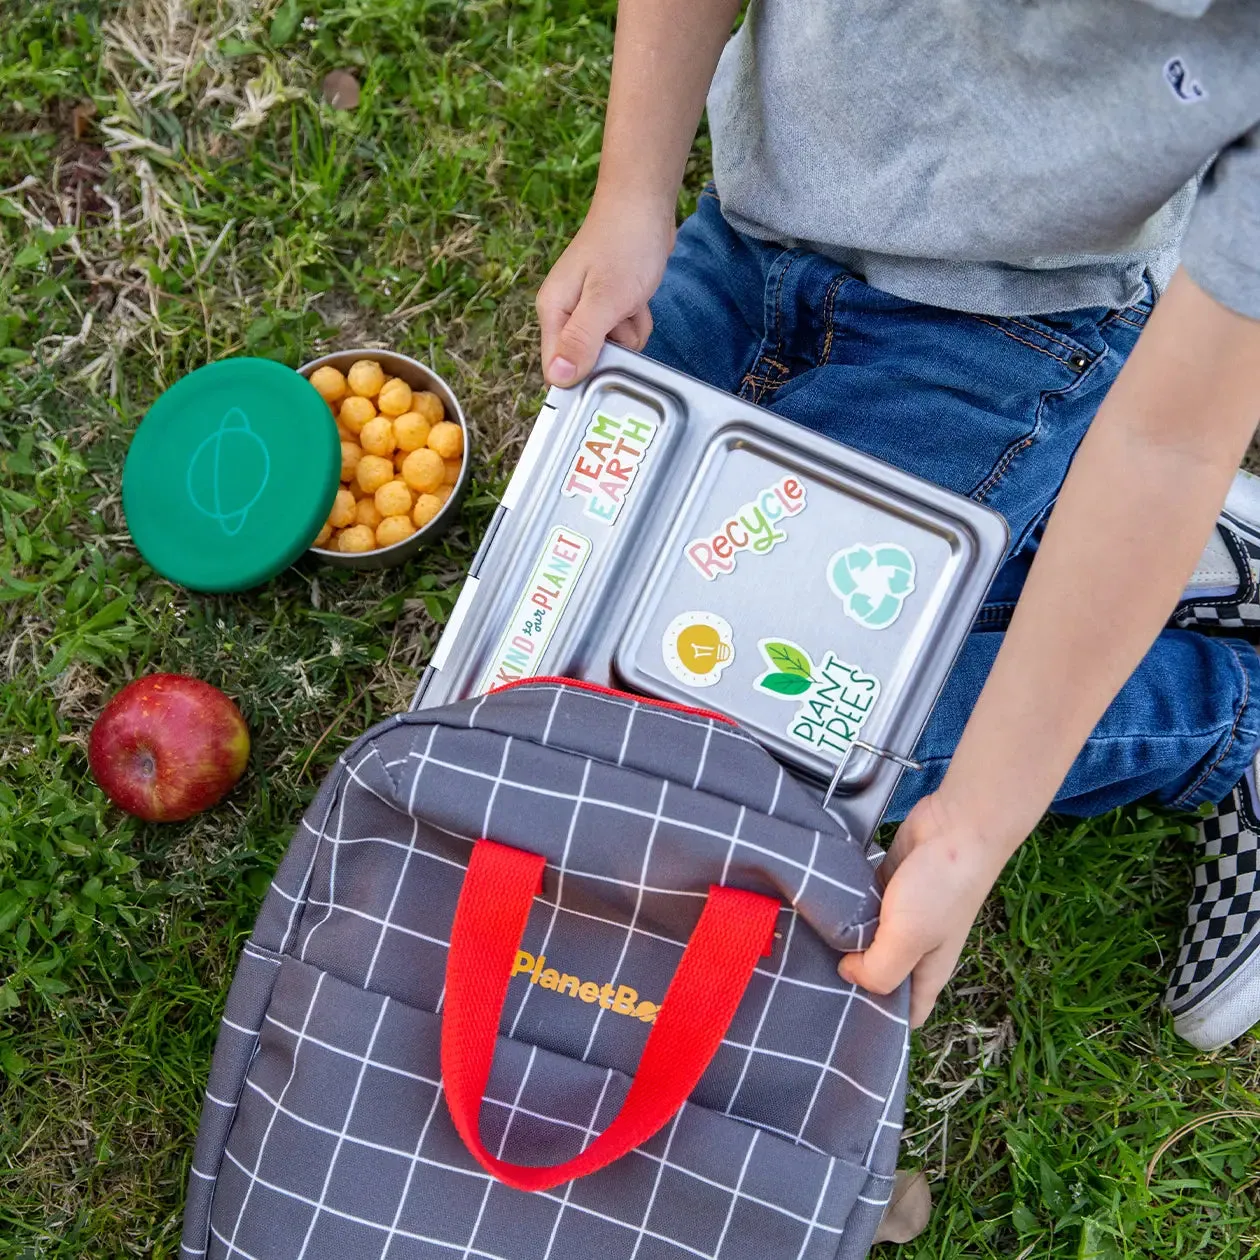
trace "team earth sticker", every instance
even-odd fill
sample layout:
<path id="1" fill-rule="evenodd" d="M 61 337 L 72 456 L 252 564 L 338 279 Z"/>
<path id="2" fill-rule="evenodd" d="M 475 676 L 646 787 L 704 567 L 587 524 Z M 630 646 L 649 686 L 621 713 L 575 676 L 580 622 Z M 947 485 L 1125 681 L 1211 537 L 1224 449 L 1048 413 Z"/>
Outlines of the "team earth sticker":
<path id="1" fill-rule="evenodd" d="M 806 507 L 806 486 L 794 476 L 786 476 L 737 509 L 712 535 L 694 539 L 684 548 L 687 559 L 706 580 L 714 580 L 721 574 L 734 572 L 739 554 L 746 551 L 764 555 L 789 537 L 778 522 L 800 513 Z"/>
<path id="2" fill-rule="evenodd" d="M 610 526 L 615 523 L 628 496 L 657 430 L 656 424 L 650 420 L 628 414 L 619 418 L 597 411 L 588 422 L 577 453 L 569 467 L 561 492 L 563 496 L 584 499 L 584 515 Z"/>
<path id="3" fill-rule="evenodd" d="M 491 662 L 479 691 L 484 692 L 534 675 L 568 603 L 592 549 L 591 540 L 568 528 L 552 528 L 543 552 L 530 577 Z"/>
<path id="4" fill-rule="evenodd" d="M 897 544 L 856 544 L 835 553 L 827 563 L 827 578 L 833 593 L 839 598 L 848 617 L 869 629 L 885 629 L 897 619 L 907 598 L 915 589 L 916 564 L 909 551 Z"/>
<path id="5" fill-rule="evenodd" d="M 663 635 L 662 648 L 664 663 L 674 677 L 689 687 L 704 688 L 717 684 L 724 670 L 734 661 L 733 630 L 726 620 L 715 614 L 703 611 L 683 612 L 672 620 Z"/>
<path id="6" fill-rule="evenodd" d="M 786 730 L 789 738 L 838 762 L 846 756 L 879 695 L 880 684 L 877 678 L 840 659 L 831 650 L 816 664 L 805 649 L 786 639 L 761 639 L 758 644 L 768 669 L 754 681 L 756 688 L 777 698 L 796 703 L 796 710 Z"/>

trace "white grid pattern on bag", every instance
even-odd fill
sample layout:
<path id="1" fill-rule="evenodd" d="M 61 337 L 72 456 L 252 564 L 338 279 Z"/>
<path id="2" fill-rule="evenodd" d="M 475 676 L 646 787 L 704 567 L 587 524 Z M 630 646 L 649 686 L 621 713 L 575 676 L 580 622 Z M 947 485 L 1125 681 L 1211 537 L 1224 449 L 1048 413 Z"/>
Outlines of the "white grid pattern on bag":
<path id="1" fill-rule="evenodd" d="M 773 980 L 777 977 L 783 984 L 831 994 L 850 996 L 851 987 L 845 981 L 839 988 L 791 976 L 758 965 L 753 972 Z M 860 990 L 855 990 L 851 996 L 892 1023 L 905 1026 L 907 1021 L 870 998 Z M 588 912 L 560 905 L 559 913 L 585 919 L 621 930 L 627 930 L 627 924 Z M 397 924 L 390 924 L 391 930 L 447 949 L 449 942 Z M 639 935 L 680 948 L 681 944 L 677 939 L 639 926 L 629 928 L 633 935 Z M 341 905 L 335 907 L 356 918 L 379 925 L 384 922 L 380 917 L 353 907 Z M 454 865 L 461 865 L 422 851 L 418 856 Z M 310 899 L 307 903 L 317 908 L 327 908 L 331 903 L 318 899 Z M 623 881 L 610 877 L 602 877 L 613 883 L 634 887 L 632 881 Z M 586 878 L 586 872 L 570 870 L 567 875 L 571 878 Z M 401 843 L 373 837 L 371 841 L 403 847 Z M 648 889 L 647 891 L 670 892 L 666 890 Z M 369 840 L 362 841 L 340 843 L 365 843 Z M 702 897 L 706 894 L 687 894 Z M 544 902 L 549 907 L 554 903 Z"/>
<path id="2" fill-rule="evenodd" d="M 654 1157 L 640 1150 L 632 1152 L 659 1163 L 653 1191 L 640 1223 L 628 1222 L 583 1204 L 572 1203 L 567 1195 L 560 1196 L 550 1192 L 534 1192 L 536 1196 L 551 1201 L 561 1208 L 587 1215 L 635 1233 L 637 1241 L 647 1236 L 665 1242 L 703 1260 L 718 1260 L 721 1251 L 704 1252 L 668 1235 L 647 1228 L 660 1179 L 666 1169 L 674 1170 L 734 1196 L 733 1202 L 744 1200 L 807 1226 L 809 1230 L 819 1230 L 839 1237 L 844 1229 L 818 1222 L 824 1195 L 837 1162 L 834 1158 L 829 1159 L 812 1218 L 806 1217 L 765 1200 L 743 1193 L 741 1188 L 726 1186 L 668 1159 L 672 1138 L 683 1113 L 679 1111 L 672 1120 L 663 1157 Z M 329 1215 L 387 1233 L 386 1241 L 398 1237 L 425 1242 L 464 1255 L 500 1260 L 495 1254 L 473 1247 L 471 1234 L 468 1243 L 460 1244 L 438 1239 L 399 1227 L 396 1220 L 391 1226 L 325 1204 L 321 1210 Z M 487 1193 L 498 1183 L 489 1174 L 355 1137 L 350 1135 L 346 1141 L 411 1161 L 415 1165 L 424 1166 L 486 1182 Z M 228 1149 L 224 1156 L 247 1176 L 251 1191 L 255 1185 L 313 1208 L 321 1207 L 315 1200 L 265 1179 L 249 1168 Z M 285 1108 L 282 1113 L 314 1131 L 330 1134 L 335 1132 Z M 224 1260 L 237 1256 L 249 1259 L 249 1253 L 214 1229 L 216 1237 L 229 1246 Z M 498 1103 L 510 1108 L 509 1123 L 511 1118 L 511 1104 Z M 387 1260 L 383 1250 L 380 1260 Z"/>
<path id="3" fill-rule="evenodd" d="M 339 1055 L 358 1060 L 360 1064 L 358 1082 L 362 1081 L 364 1072 L 371 1062 L 371 1054 L 376 1035 L 390 1000 L 382 997 L 382 1005 L 366 1055 L 361 1056 L 320 1041 L 306 1033 L 324 976 L 322 972 L 314 985 L 300 1029 L 287 1028 L 297 1039 L 289 1076 L 277 1099 L 273 1099 L 252 1082 L 247 1082 L 255 1092 L 260 1093 L 273 1107 L 252 1170 L 248 1168 L 229 1151 L 225 1155 L 249 1178 L 249 1185 L 244 1194 L 236 1219 L 232 1238 L 226 1238 L 216 1229 L 213 1234 L 228 1246 L 227 1257 L 238 1256 L 243 1260 L 252 1260 L 236 1243 L 236 1238 L 249 1203 L 250 1197 L 256 1185 L 313 1207 L 313 1214 L 303 1247 L 303 1257 L 321 1211 L 335 1215 L 385 1232 L 384 1247 L 381 1254 L 382 1260 L 387 1260 L 387 1254 L 393 1238 L 408 1238 L 436 1245 L 444 1249 L 460 1252 L 464 1257 L 477 1257 L 481 1260 L 500 1260 L 492 1253 L 476 1247 L 477 1231 L 493 1181 L 487 1174 L 447 1165 L 427 1157 L 423 1154 L 424 1143 L 441 1098 L 440 1086 L 433 1082 L 427 1082 L 434 1086 L 435 1094 L 433 1102 L 429 1109 L 424 1126 L 414 1152 L 386 1148 L 348 1134 L 358 1094 L 357 1082 L 341 1131 L 337 1133 L 338 1143 L 329 1166 L 319 1200 L 312 1200 L 285 1188 L 265 1181 L 258 1175 L 268 1141 L 277 1116 L 282 1113 L 289 1115 L 293 1114 L 284 1104 L 285 1096 L 297 1070 L 298 1058 L 304 1043 L 308 1041 L 313 1045 L 323 1046 Z M 552 1233 L 553 1244 L 560 1226 L 560 1218 L 565 1210 L 581 1212 L 598 1217 L 621 1228 L 634 1231 L 636 1237 L 634 1252 L 635 1257 L 644 1238 L 651 1237 L 676 1247 L 685 1252 L 710 1259 L 718 1257 L 727 1236 L 736 1205 L 742 1197 L 773 1212 L 779 1213 L 804 1225 L 807 1231 L 799 1254 L 804 1255 L 816 1230 L 825 1230 L 828 1234 L 839 1235 L 842 1231 L 834 1226 L 822 1225 L 818 1220 L 832 1176 L 836 1160 L 807 1141 L 802 1136 L 809 1120 L 808 1110 L 801 1128 L 801 1133 L 797 1135 L 783 1134 L 798 1145 L 816 1151 L 821 1155 L 827 1156 L 826 1176 L 820 1187 L 812 1216 L 807 1217 L 742 1192 L 743 1179 L 751 1160 L 758 1130 L 769 1132 L 783 1132 L 770 1125 L 752 1122 L 758 1126 L 752 1129 L 752 1135 L 737 1182 L 734 1188 L 704 1177 L 683 1166 L 669 1160 L 673 1139 L 683 1112 L 681 1110 L 674 1118 L 668 1131 L 663 1156 L 654 1156 L 641 1149 L 634 1154 L 658 1163 L 653 1189 L 641 1221 L 636 1223 L 620 1220 L 582 1204 L 574 1204 L 569 1201 L 573 1185 L 568 1187 L 563 1198 L 548 1193 L 542 1196 L 558 1204 L 558 1210 Z M 429 1165 L 470 1176 L 479 1177 L 487 1181 L 487 1188 L 473 1229 L 466 1243 L 461 1246 L 430 1238 L 401 1229 L 399 1223 L 413 1174 L 418 1165 Z M 327 1191 L 333 1175 L 337 1152 L 346 1141 L 375 1147 L 379 1150 L 386 1150 L 408 1161 L 407 1183 L 404 1187 L 394 1218 L 390 1225 L 363 1219 L 341 1211 L 334 1211 L 325 1201 Z M 648 1228 L 657 1191 L 666 1167 L 673 1168 L 688 1176 L 697 1178 L 732 1195 L 729 1211 L 725 1220 L 721 1236 L 716 1250 L 711 1253 L 700 1251 L 676 1239 L 656 1233 Z M 588 759 L 585 764 L 585 771 L 580 791 L 577 795 L 541 788 L 533 784 L 516 782 L 505 777 L 504 771 L 507 763 L 507 747 L 511 742 L 510 738 L 505 736 L 505 749 L 498 775 L 492 775 L 430 757 L 433 738 L 437 727 L 430 729 L 429 745 L 421 756 L 412 752 L 411 757 L 420 761 L 412 786 L 413 802 L 417 783 L 424 765 L 430 763 L 461 774 L 491 781 L 494 785 L 487 808 L 487 823 L 486 832 L 489 833 L 489 813 L 499 787 L 505 785 L 524 791 L 571 801 L 573 808 L 569 835 L 566 841 L 565 850 L 558 865 L 560 886 L 555 903 L 543 903 L 551 906 L 551 915 L 545 939 L 549 939 L 560 912 L 575 913 L 584 918 L 592 919 L 616 928 L 626 934 L 622 955 L 622 961 L 631 938 L 637 933 L 667 942 L 676 947 L 680 947 L 676 940 L 647 931 L 638 925 L 637 920 L 644 891 L 657 891 L 645 887 L 641 880 L 637 885 L 631 881 L 610 880 L 614 883 L 621 883 L 636 889 L 636 905 L 629 924 L 616 922 L 594 915 L 572 911 L 560 903 L 566 871 L 571 877 L 579 877 L 584 873 L 567 869 L 570 845 L 580 809 L 586 798 L 587 779 L 592 762 Z M 325 910 L 324 916 L 307 935 L 302 951 L 304 957 L 315 930 L 329 922 L 335 908 L 346 911 L 375 922 L 380 928 L 376 949 L 370 969 L 374 967 L 380 948 L 390 929 L 408 934 L 419 936 L 445 947 L 447 943 L 414 931 L 392 921 L 394 904 L 397 896 L 397 890 L 384 919 L 338 904 L 335 889 L 337 847 L 344 843 L 357 843 L 377 841 L 404 849 L 407 854 L 403 867 L 404 873 L 413 856 L 423 859 L 444 862 L 462 869 L 464 864 L 418 849 L 416 842 L 418 838 L 414 830 L 410 843 L 404 843 L 384 837 L 368 837 L 356 840 L 345 839 L 343 829 L 344 817 L 339 815 L 336 821 L 334 834 L 329 834 L 327 827 L 319 840 L 333 846 L 329 873 L 330 889 L 328 903 L 310 901 L 306 903 Z M 805 1064 L 819 1070 L 813 1099 L 810 1105 L 810 1112 L 821 1088 L 821 1084 L 828 1074 L 832 1074 L 844 1080 L 864 1094 L 883 1103 L 883 1113 L 871 1141 L 871 1152 L 873 1152 L 880 1133 L 885 1127 L 894 1128 L 900 1127 L 887 1120 L 894 1098 L 895 1089 L 886 1096 L 880 1095 L 862 1086 L 846 1074 L 829 1063 L 819 1063 L 813 1060 L 765 1049 L 756 1045 L 764 1018 L 764 1011 L 751 1045 L 745 1045 L 729 1040 L 723 1043 L 745 1052 L 747 1057 L 740 1081 L 741 1085 L 747 1070 L 747 1065 L 754 1053 L 760 1053 Z M 723 839 L 728 841 L 727 866 L 737 846 L 741 846 L 752 852 L 759 853 L 796 869 L 802 873 L 801 885 L 797 898 L 812 875 L 832 885 L 855 895 L 862 895 L 842 881 L 816 870 L 814 865 L 818 844 L 818 833 L 815 833 L 815 844 L 808 863 L 804 864 L 740 838 L 738 823 L 733 833 L 705 827 L 685 820 L 669 819 L 671 823 L 686 830 Z M 813 989 L 846 996 L 846 1003 L 832 1048 L 832 1058 L 838 1042 L 844 1019 L 854 1001 L 865 1001 L 866 1005 L 899 1024 L 905 1025 L 906 1021 L 898 1017 L 876 1002 L 870 1001 L 853 986 L 843 984 L 838 988 L 795 979 L 783 974 L 791 944 L 791 935 L 797 916 L 793 912 L 787 939 L 779 968 L 772 972 L 764 968 L 757 969 L 761 974 L 770 976 L 772 982 L 771 997 L 778 982 L 798 984 Z M 317 844 L 311 858 L 311 863 L 296 894 L 279 888 L 278 882 L 274 885 L 283 897 L 291 903 L 289 922 L 291 927 L 299 905 L 303 902 L 302 889 L 308 887 L 318 848 Z M 508 1106 L 509 1113 L 506 1119 L 500 1153 L 505 1147 L 510 1126 L 515 1115 L 519 1113 L 534 1115 L 519 1106 L 529 1069 L 528 1065 L 514 1102 L 509 1105 L 490 1099 L 486 1099 L 487 1105 Z M 346 772 L 359 786 L 384 800 L 362 777 L 359 773 L 368 757 L 375 754 L 375 748 L 370 750 L 352 766 L 346 763 Z M 601 1106 L 598 1102 L 589 1124 L 585 1127 L 558 1120 L 552 1117 L 536 1116 L 542 1122 L 582 1129 L 588 1142 Z M 653 818 L 652 812 L 601 800 L 600 804 L 635 816 Z M 632 716 L 628 721 L 622 748 L 623 758 L 629 739 L 631 722 L 636 708 L 631 704 L 624 704 L 609 697 L 600 697 L 607 703 L 625 707 Z M 663 819 L 663 806 L 667 792 L 667 785 L 658 804 L 653 831 Z M 784 775 L 780 766 L 775 789 L 775 798 L 771 805 L 771 811 L 777 802 Z M 561 688 L 556 688 L 550 716 L 554 717 L 556 706 L 564 692 Z M 705 744 L 706 754 L 715 725 L 710 721 L 707 725 Z M 527 986 L 513 1025 L 519 1020 L 529 994 Z M 252 1036 L 257 1036 L 256 1030 L 244 1028 L 224 1020 L 226 1024 Z M 644 860 L 644 878 L 650 860 L 651 842 L 649 838 Z M 899 1079 L 904 1064 L 907 1041 L 903 1038 L 901 1065 L 895 1079 Z M 304 1117 L 292 1115 L 299 1123 L 315 1128 L 321 1128 Z M 604 1086 L 600 1096 L 601 1103 L 611 1078 L 611 1071 L 605 1075 Z M 750 742 L 746 738 L 731 731 L 722 730 L 721 733 Z M 694 782 L 699 783 L 703 770 L 704 754 Z M 666 713 L 662 715 L 695 724 L 693 720 Z M 391 1071 L 402 1071 L 385 1064 L 377 1063 L 372 1065 Z M 426 1080 L 418 1074 L 403 1072 L 402 1075 L 413 1076 L 418 1080 Z M 195 1174 L 204 1177 L 212 1177 L 213 1175 L 194 1169 Z M 740 1085 L 737 1085 L 730 1106 L 734 1106 Z M 470 727 L 475 724 L 476 710 L 474 710 L 469 723 Z M 345 794 L 341 794 L 340 806 L 344 812 Z M 282 1027 L 288 1028 L 268 1015 L 268 1019 Z M 530 1063 L 531 1067 L 535 1051 L 531 1050 Z M 741 825 L 744 813 L 742 808 L 739 815 Z M 678 892 L 678 890 L 665 890 L 660 892 Z M 273 957 L 265 961 L 277 962 Z M 872 1202 L 864 1196 L 860 1196 L 867 1202 Z M 687 893 L 692 896 L 705 894 Z M 872 1155 L 868 1152 L 867 1163 Z M 393 807 L 393 802 L 385 801 Z M 193 1249 L 185 1249 L 194 1254 Z M 467 837 L 458 837 L 466 841 Z M 770 1006 L 768 998 L 766 1008 Z M 591 1041 L 595 1038 L 592 1032 Z M 286 930 L 286 939 L 289 934 Z"/>
<path id="4" fill-rule="evenodd" d="M 422 1155 L 421 1148 L 429 1127 L 427 1122 L 416 1151 L 411 1152 L 350 1134 L 346 1134 L 346 1141 L 359 1146 L 460 1175 L 494 1181 L 480 1170 L 457 1166 Z M 598 1107 L 589 1126 L 542 1114 L 520 1105 L 521 1093 L 519 1089 L 512 1103 L 486 1096 L 482 1105 L 508 1110 L 504 1133 L 514 1116 L 522 1115 L 545 1124 L 581 1132 L 587 1139 L 591 1136 Z M 668 1149 L 660 1156 L 640 1147 L 630 1152 L 630 1156 L 640 1158 L 726 1193 L 735 1193 L 734 1188 L 668 1159 Z M 364 1064 L 365 1056 L 327 1042 L 268 1016 L 269 1022 L 296 1038 L 295 1059 L 302 1044 L 308 1044 L 359 1064 Z M 285 1106 L 254 1081 L 246 1081 L 247 1087 L 270 1106 L 302 1126 L 329 1136 L 338 1136 L 338 1131 L 305 1117 Z M 841 1232 L 838 1227 L 819 1224 L 815 1217 L 807 1217 L 765 1199 L 741 1192 L 739 1197 L 793 1221 L 835 1234 Z M 367 1057 L 366 1066 L 433 1087 L 441 1095 L 441 1081 Z M 836 1159 L 817 1148 L 807 1147 L 828 1160 L 828 1180 Z M 600 1095 L 601 1103 L 613 1074 L 607 1069 L 605 1083 Z M 766 1125 L 757 1127 L 773 1133 Z M 558 1202 L 562 1201 L 559 1196 L 550 1196 Z"/>
<path id="5" fill-rule="evenodd" d="M 537 1046 L 531 1046 L 530 1053 L 512 1104 L 505 1122 L 496 1153 L 497 1158 L 502 1159 L 504 1154 L 511 1127 L 537 1056 Z M 487 1179 L 478 1210 L 469 1239 L 463 1253 L 464 1260 L 468 1258 L 473 1251 L 491 1192 L 495 1184 L 494 1179 Z"/>
<path id="6" fill-rule="evenodd" d="M 622 947 L 610 981 L 615 989 L 620 983 L 621 972 L 632 940 L 642 906 L 647 875 L 654 843 L 660 823 L 669 786 L 668 782 L 663 780 L 655 814 L 645 845 L 635 903 Z M 605 1012 L 602 1003 L 596 1014 L 586 1046 L 581 1057 L 584 1062 L 589 1058 Z"/>
<path id="7" fill-rule="evenodd" d="M 273 1111 L 261 1140 L 249 1186 L 244 1196 L 237 1214 L 232 1237 L 228 1242 L 228 1260 L 231 1256 L 236 1237 L 247 1209 L 257 1173 L 262 1161 L 276 1118 L 280 1114 L 278 1109 Z M 309 1023 L 325 974 L 321 973 L 316 982 L 307 1009 L 303 1025 L 303 1035 Z M 288 1089 L 295 1078 L 297 1070 L 297 1054 L 295 1053 L 289 1076 L 280 1094 L 279 1103 L 282 1104 Z"/>
<path id="8" fill-rule="evenodd" d="M 581 1150 L 585 1150 L 594 1137 L 594 1127 L 599 1117 L 609 1085 L 613 1078 L 613 1073 L 610 1069 L 605 1072 L 604 1081 L 587 1125 Z M 571 1180 L 565 1187 L 565 1192 L 553 1224 L 547 1247 L 541 1260 L 550 1260 L 563 1218 L 576 1182 Z"/>
<path id="9" fill-rule="evenodd" d="M 644 711 L 654 716 L 681 723 L 693 730 L 699 722 L 707 722 L 722 735 L 738 742 L 759 747 L 754 739 L 735 724 L 724 721 L 716 721 L 699 712 L 688 714 L 676 712 L 661 704 L 621 698 L 605 691 L 594 692 L 584 688 L 566 688 L 555 684 L 530 682 L 530 692 L 541 692 L 554 691 L 559 695 L 591 697 L 603 704 L 632 711 Z M 475 725 L 475 717 L 486 697 L 482 696 L 469 723 L 469 729 Z"/>
<path id="10" fill-rule="evenodd" d="M 582 780 L 577 796 L 573 798 L 574 804 L 562 854 L 558 867 L 556 898 L 544 937 L 538 951 L 539 956 L 545 956 L 561 907 L 569 854 L 589 779 L 592 762 L 588 760 L 584 764 Z M 527 1004 L 533 986 L 527 986 L 521 998 L 508 1035 L 513 1037 Z"/>
<path id="11" fill-rule="evenodd" d="M 544 788 L 538 785 L 504 778 L 431 756 L 427 763 L 459 774 L 510 787 L 525 793 L 580 804 L 584 800 L 581 795 L 557 789 Z M 809 872 L 815 877 L 859 899 L 865 898 L 866 893 L 837 878 L 811 868 L 807 864 L 746 840 L 737 842 L 741 848 L 803 872 Z M 670 824 L 684 830 L 729 842 L 731 833 L 684 819 L 668 818 Z M 652 816 L 650 811 L 618 802 L 600 800 L 601 807 L 614 812 L 650 820 Z M 370 790 L 370 786 L 358 780 L 361 785 Z M 587 760 L 585 764 L 588 770 L 592 762 Z"/>
<path id="12" fill-rule="evenodd" d="M 387 996 L 382 1001 L 365 1053 L 364 1061 L 360 1064 L 346 1114 L 321 1187 L 320 1195 L 296 1260 L 305 1260 L 306 1253 L 321 1213 L 325 1210 L 327 1196 L 341 1151 L 346 1141 L 349 1129 L 361 1091 L 369 1060 L 382 1024 L 389 1007 L 390 1000 Z"/>

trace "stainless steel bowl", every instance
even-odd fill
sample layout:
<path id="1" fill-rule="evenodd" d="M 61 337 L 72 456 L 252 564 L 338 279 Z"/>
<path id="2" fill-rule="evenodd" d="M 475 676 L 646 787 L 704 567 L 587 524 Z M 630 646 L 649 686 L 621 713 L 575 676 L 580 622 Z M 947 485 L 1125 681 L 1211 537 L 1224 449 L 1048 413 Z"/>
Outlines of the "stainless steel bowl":
<path id="1" fill-rule="evenodd" d="M 443 401 L 447 418 L 458 422 L 464 433 L 464 447 L 459 477 L 448 500 L 432 521 L 409 537 L 388 547 L 361 553 L 345 553 L 313 547 L 309 550 L 322 561 L 337 567 L 365 570 L 383 569 L 403 563 L 442 534 L 458 517 L 459 505 L 466 490 L 470 475 L 471 452 L 468 428 L 461 406 L 447 383 L 428 367 L 409 357 L 395 352 L 375 349 L 350 349 L 329 354 L 304 365 L 298 371 L 307 378 L 321 366 L 332 366 L 345 374 L 356 361 L 367 359 L 378 362 L 386 375 L 400 378 L 415 390 L 430 390 Z"/>

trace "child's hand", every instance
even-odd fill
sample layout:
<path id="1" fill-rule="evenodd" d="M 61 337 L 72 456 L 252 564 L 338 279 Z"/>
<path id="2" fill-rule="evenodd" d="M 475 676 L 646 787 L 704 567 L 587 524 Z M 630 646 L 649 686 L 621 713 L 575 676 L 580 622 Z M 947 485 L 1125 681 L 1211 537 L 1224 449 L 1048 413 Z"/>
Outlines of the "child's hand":
<path id="1" fill-rule="evenodd" d="M 845 955 L 838 966 L 841 977 L 874 993 L 886 994 L 894 991 L 909 974 L 912 978 L 910 1021 L 915 1028 L 925 1021 L 954 969 L 980 907 L 1000 871 L 1004 855 L 997 856 L 960 820 L 949 817 L 953 811 L 938 793 L 921 799 L 900 827 L 879 873 L 886 884 L 879 927 L 867 951 Z"/>
<path id="2" fill-rule="evenodd" d="M 606 337 L 637 351 L 644 347 L 653 326 L 647 304 L 662 277 L 675 234 L 673 204 L 597 192 L 585 222 L 541 286 L 536 303 L 542 334 L 542 363 L 547 383 L 569 387 L 589 374 Z"/>

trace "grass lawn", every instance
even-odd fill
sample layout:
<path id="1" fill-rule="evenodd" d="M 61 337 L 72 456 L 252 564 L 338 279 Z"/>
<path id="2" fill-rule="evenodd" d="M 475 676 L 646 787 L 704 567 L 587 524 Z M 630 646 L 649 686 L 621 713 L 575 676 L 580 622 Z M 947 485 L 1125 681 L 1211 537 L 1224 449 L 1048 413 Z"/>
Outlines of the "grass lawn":
<path id="1" fill-rule="evenodd" d="M 235 960 L 281 852 L 316 784 L 343 744 L 382 715 L 405 706 L 542 396 L 531 304 L 536 285 L 579 222 L 594 180 L 611 45 L 611 4 L 429 0 L 8 0 L 0 35 L 0 1260 L 176 1255 L 185 1177 L 216 1025 Z M 905 1163 L 929 1169 L 937 1202 L 932 1226 L 905 1257 L 1239 1257 L 1260 1255 L 1260 1042 L 1201 1057 L 1177 1042 L 1157 1004 L 1191 880 L 1189 823 L 1132 810 L 1079 826 L 1048 824 L 1013 862 L 984 916 L 953 989 L 917 1042 Z M 437 550 L 399 571 L 359 576 L 302 564 L 246 597 L 196 597 L 157 578 L 131 548 L 119 507 L 120 469 L 129 434 L 155 395 L 186 371 L 217 357 L 252 352 L 295 365 L 330 346 L 384 344 L 432 361 L 465 402 L 476 444 L 475 484 L 460 528 Z M 189 824 L 146 828 L 110 809 L 86 773 L 85 736 L 105 697 L 129 678 L 157 668 L 198 674 L 237 697 L 256 737 L 248 779 L 226 804 Z M 355 69 L 364 87 L 358 110 L 338 113 L 320 100 L 320 81 L 331 68 Z M 687 184 L 694 195 L 708 166 L 701 141 Z"/>

